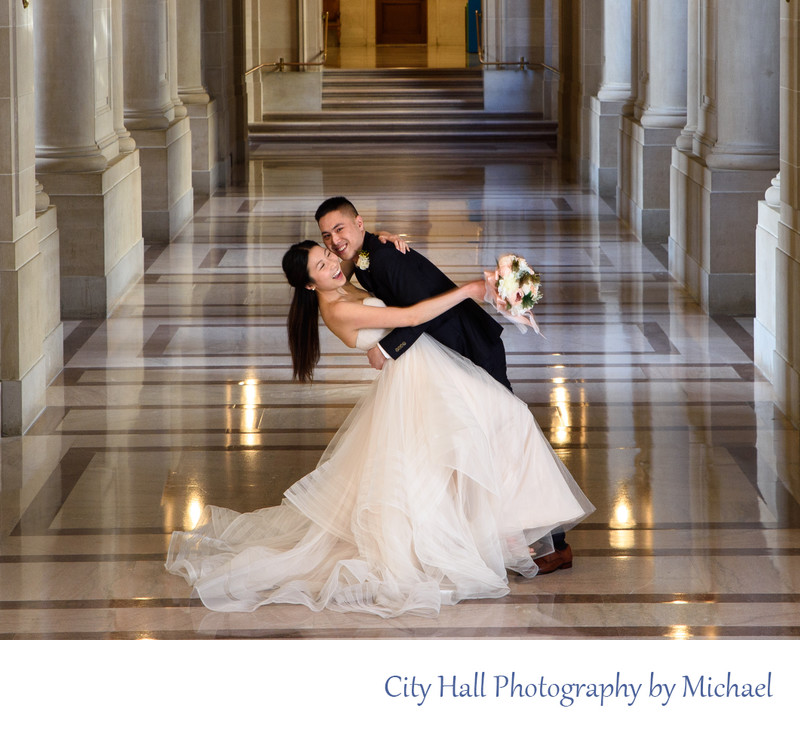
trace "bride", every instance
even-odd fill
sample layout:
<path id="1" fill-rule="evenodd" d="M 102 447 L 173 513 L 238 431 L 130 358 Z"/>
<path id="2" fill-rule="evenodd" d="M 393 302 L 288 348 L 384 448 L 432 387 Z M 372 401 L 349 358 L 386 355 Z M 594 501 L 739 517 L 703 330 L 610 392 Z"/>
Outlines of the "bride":
<path id="1" fill-rule="evenodd" d="M 594 510 L 543 435 L 525 403 L 471 362 L 424 334 L 399 359 L 388 362 L 325 450 L 316 468 L 286 491 L 281 505 L 243 514 L 209 505 L 194 531 L 173 533 L 167 558 L 167 571 L 184 576 L 210 610 L 247 612 L 270 603 L 300 603 L 312 609 L 365 612 L 390 617 L 406 613 L 431 616 L 463 599 L 501 597 L 509 593 L 507 569 L 532 578 L 538 571 L 533 559 L 553 551 L 549 534 L 570 528 Z M 283 268 L 294 291 L 289 318 L 289 339 L 295 378 L 310 380 L 320 355 L 318 317 L 347 345 L 367 351 L 393 327 L 424 324 L 467 298 L 483 299 L 484 280 L 475 281 L 406 308 L 387 307 L 350 283 L 336 254 L 310 240 L 292 246 L 283 258 Z"/>

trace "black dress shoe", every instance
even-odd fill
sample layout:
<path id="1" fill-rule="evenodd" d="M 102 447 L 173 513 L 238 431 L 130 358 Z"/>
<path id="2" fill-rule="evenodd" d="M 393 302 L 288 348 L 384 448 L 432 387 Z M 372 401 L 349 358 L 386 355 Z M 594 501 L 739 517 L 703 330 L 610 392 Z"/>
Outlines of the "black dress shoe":
<path id="1" fill-rule="evenodd" d="M 545 574 L 553 572 L 560 569 L 568 569 L 572 568 L 573 562 L 573 556 L 571 548 L 568 543 L 565 548 L 560 550 L 556 550 L 551 553 L 533 560 L 539 568 L 538 574 Z"/>

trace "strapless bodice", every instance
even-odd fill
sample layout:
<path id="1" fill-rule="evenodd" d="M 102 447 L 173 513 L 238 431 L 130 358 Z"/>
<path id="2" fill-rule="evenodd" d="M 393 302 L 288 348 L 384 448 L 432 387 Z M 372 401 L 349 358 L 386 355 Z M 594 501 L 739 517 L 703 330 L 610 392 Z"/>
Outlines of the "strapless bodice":
<path id="1" fill-rule="evenodd" d="M 389 329 L 379 328 L 366 328 L 358 331 L 356 346 L 359 350 L 367 351 L 372 348 L 385 336 L 389 333 Z M 363 300 L 363 304 L 370 306 L 385 307 L 385 303 L 377 297 L 368 297 Z"/>

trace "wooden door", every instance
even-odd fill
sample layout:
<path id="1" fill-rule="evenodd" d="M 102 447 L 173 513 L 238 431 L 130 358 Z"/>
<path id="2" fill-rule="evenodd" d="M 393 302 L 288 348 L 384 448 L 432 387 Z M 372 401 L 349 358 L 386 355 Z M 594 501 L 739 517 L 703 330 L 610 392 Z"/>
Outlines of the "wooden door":
<path id="1" fill-rule="evenodd" d="M 427 44 L 427 0 L 376 0 L 376 44 Z"/>

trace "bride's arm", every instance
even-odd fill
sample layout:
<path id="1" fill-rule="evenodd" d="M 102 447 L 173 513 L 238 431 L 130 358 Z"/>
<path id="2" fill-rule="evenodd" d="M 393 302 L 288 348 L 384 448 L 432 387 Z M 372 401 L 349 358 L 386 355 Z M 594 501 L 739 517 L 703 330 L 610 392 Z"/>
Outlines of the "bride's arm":
<path id="1" fill-rule="evenodd" d="M 332 304 L 327 316 L 323 316 L 334 333 L 358 331 L 363 328 L 391 328 L 415 326 L 428 322 L 468 298 L 482 299 L 485 293 L 485 280 L 477 280 L 407 307 L 383 307 L 367 306 L 360 302 L 340 301 Z"/>

